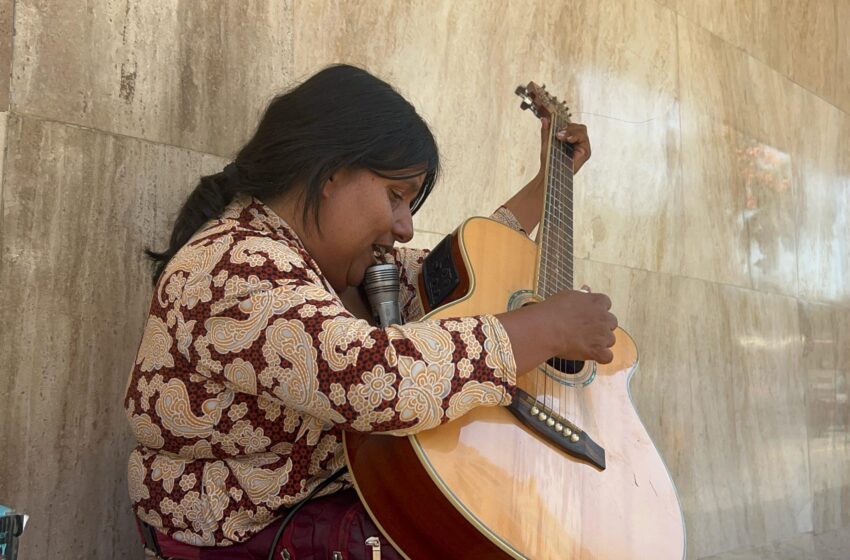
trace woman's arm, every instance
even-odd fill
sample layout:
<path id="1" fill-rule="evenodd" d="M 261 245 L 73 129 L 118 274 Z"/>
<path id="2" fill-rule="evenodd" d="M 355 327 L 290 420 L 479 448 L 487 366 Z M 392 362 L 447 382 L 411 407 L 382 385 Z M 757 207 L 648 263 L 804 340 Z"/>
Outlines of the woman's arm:
<path id="1" fill-rule="evenodd" d="M 513 213 L 521 225 L 524 231 L 531 232 L 537 225 L 542 214 L 544 199 L 544 186 L 545 168 L 550 136 L 549 119 L 544 117 L 541 121 L 541 137 L 540 168 L 536 176 L 509 200 L 503 206 Z M 574 174 L 578 171 L 591 156 L 591 148 L 586 126 L 578 123 L 570 123 L 555 135 L 556 139 L 574 145 Z"/>

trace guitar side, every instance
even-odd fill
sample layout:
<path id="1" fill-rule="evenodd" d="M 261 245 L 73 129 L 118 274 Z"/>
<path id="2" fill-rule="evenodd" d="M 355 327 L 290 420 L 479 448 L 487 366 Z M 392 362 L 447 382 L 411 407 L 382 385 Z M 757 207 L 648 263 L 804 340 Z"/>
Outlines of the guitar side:
<path id="1" fill-rule="evenodd" d="M 613 363 L 599 366 L 594 382 L 582 387 L 559 387 L 549 401 L 606 450 L 607 468 L 603 471 L 567 455 L 546 440 L 530 432 L 504 407 L 481 407 L 446 425 L 406 438 L 346 433 L 346 452 L 358 492 L 382 530 L 409 558 L 606 558 L 683 558 L 685 546 L 684 524 L 672 480 L 635 410 L 627 387 L 637 365 L 637 348 L 626 332 L 618 328 Z M 524 236 L 491 220 L 473 217 L 460 227 L 455 240 L 469 279 L 462 297 L 429 313 L 428 319 L 504 312 L 513 293 L 533 289 L 537 245 Z M 542 374 L 537 370 L 520 376 L 518 385 L 533 396 L 540 392 Z"/>

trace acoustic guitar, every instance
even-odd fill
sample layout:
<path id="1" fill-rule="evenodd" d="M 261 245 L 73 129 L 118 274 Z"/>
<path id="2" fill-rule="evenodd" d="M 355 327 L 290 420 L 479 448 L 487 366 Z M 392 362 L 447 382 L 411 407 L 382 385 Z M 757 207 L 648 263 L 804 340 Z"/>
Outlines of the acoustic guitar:
<path id="1" fill-rule="evenodd" d="M 554 559 L 649 560 L 683 559 L 685 552 L 685 529 L 679 501 L 670 474 L 635 410 L 628 387 L 639 358 L 635 342 L 623 329 L 617 328 L 613 362 L 605 365 L 554 359 L 521 376 L 514 399 L 509 407 L 480 407 L 445 425 L 407 437 L 345 433 L 346 456 L 357 490 L 374 521 L 393 544 L 409 559 Z M 573 178 L 572 147 L 551 137 L 570 120 L 567 107 L 533 83 L 516 89 L 524 108 L 551 119 L 544 210 L 536 241 L 486 217 L 469 219 L 435 248 L 425 261 L 419 281 L 419 294 L 429 319 L 502 312 L 532 304 L 573 285 Z"/>

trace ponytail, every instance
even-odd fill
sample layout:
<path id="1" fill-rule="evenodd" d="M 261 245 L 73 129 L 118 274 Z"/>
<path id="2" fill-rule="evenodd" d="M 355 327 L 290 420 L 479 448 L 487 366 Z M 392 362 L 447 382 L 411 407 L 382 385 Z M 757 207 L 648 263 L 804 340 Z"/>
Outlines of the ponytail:
<path id="1" fill-rule="evenodd" d="M 208 221 L 219 218 L 224 210 L 234 197 L 235 190 L 233 185 L 237 182 L 232 169 L 233 164 L 229 164 L 225 171 L 203 177 L 184 203 L 179 212 L 173 227 L 168 248 L 162 252 L 156 252 L 149 248 L 145 250 L 146 255 L 155 263 L 153 274 L 153 285 L 157 283 L 169 261 L 186 242 Z"/>

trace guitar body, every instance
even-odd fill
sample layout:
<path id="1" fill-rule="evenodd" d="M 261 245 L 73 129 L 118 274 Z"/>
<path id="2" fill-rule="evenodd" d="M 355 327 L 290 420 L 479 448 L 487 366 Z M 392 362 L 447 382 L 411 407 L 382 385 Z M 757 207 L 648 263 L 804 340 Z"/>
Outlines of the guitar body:
<path id="1" fill-rule="evenodd" d="M 613 363 L 598 366 L 590 383 L 570 386 L 554 382 L 541 370 L 518 376 L 520 389 L 535 397 L 548 385 L 547 402 L 606 451 L 604 470 L 570 455 L 524 425 L 506 407 L 481 407 L 448 424 L 408 437 L 345 433 L 346 457 L 358 492 L 382 532 L 410 559 L 493 559 L 497 558 L 636 560 L 682 559 L 685 552 L 685 530 L 677 495 L 668 471 L 637 414 L 629 393 L 629 382 L 637 363 L 637 349 L 630 335 L 617 328 Z M 459 298 L 430 312 L 427 319 L 506 312 L 517 293 L 534 290 L 538 245 L 523 235 L 490 219 L 475 218 L 465 221 L 453 238 L 455 256 L 460 256 L 466 277 Z"/>

